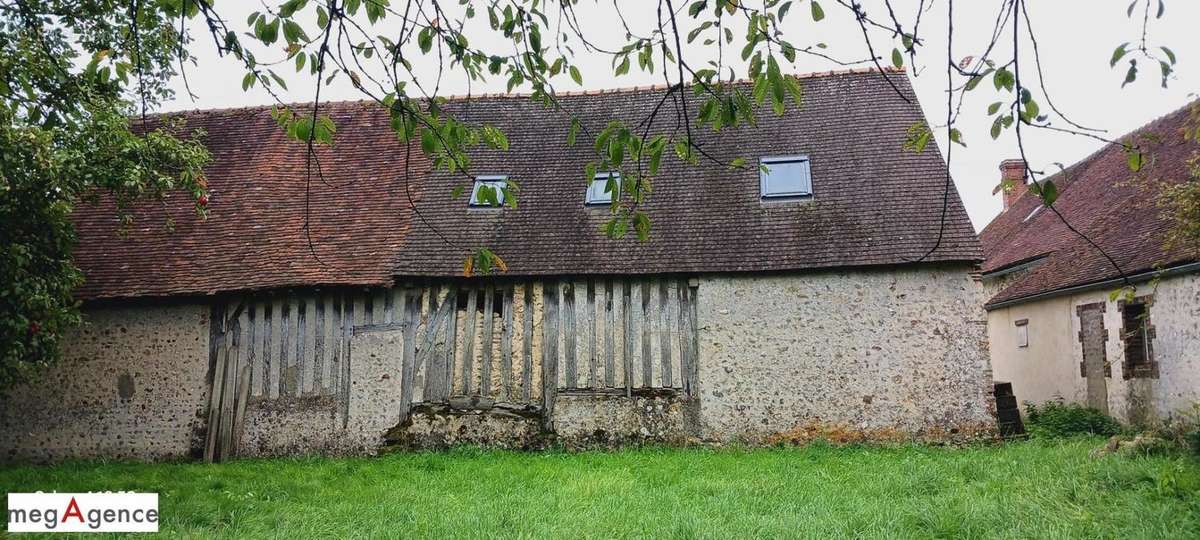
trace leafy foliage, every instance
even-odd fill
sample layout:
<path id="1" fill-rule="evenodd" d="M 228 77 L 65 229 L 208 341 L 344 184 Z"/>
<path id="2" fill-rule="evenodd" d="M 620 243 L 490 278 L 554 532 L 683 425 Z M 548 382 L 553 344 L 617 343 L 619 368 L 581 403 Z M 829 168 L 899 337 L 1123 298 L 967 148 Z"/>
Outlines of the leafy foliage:
<path id="1" fill-rule="evenodd" d="M 0 285 L 0 388 L 27 379 L 56 359 L 63 330 L 80 320 L 72 291 L 83 278 L 70 259 L 76 235 L 69 215 L 76 204 L 103 196 L 114 200 L 123 224 L 130 224 L 129 203 L 140 197 L 156 197 L 177 189 L 194 195 L 198 212 L 203 212 L 204 183 L 201 168 L 209 156 L 199 141 L 179 139 L 175 126 L 154 120 L 133 130 L 130 118 L 139 116 L 135 101 L 149 106 L 169 94 L 165 86 L 181 43 L 173 22 L 181 14 L 179 2 L 160 2 L 131 14 L 127 3 L 104 1 L 69 2 L 48 0 L 0 4 L 0 97 Z M 91 58 L 82 68 L 75 60 Z"/>
<path id="2" fill-rule="evenodd" d="M 1120 423 L 1096 409 L 1073 403 L 1065 403 L 1061 401 L 1050 401 L 1039 406 L 1030 402 L 1025 402 L 1027 427 L 1032 436 L 1047 438 L 1057 438 L 1081 435 L 1095 435 L 1110 436 L 1120 433 L 1123 429 Z"/>

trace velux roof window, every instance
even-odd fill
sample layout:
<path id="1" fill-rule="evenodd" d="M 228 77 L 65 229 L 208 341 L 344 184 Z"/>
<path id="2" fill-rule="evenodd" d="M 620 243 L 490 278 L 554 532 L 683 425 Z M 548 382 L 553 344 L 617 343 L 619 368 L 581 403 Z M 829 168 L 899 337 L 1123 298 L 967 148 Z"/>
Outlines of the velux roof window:
<path id="1" fill-rule="evenodd" d="M 760 161 L 760 181 L 761 195 L 763 199 L 779 199 L 807 197 L 812 195 L 810 164 L 807 156 L 800 155 L 788 156 L 762 157 Z"/>
<path id="2" fill-rule="evenodd" d="M 585 205 L 607 205 L 612 203 L 615 192 L 619 198 L 620 182 L 620 173 L 612 172 L 610 173 L 597 173 L 587 189 L 585 196 Z"/>
<path id="3" fill-rule="evenodd" d="M 507 177 L 501 175 L 497 176 L 480 176 L 475 178 L 473 189 L 469 203 L 469 207 L 499 207 L 503 206 L 505 197 L 503 189 L 507 186 Z"/>

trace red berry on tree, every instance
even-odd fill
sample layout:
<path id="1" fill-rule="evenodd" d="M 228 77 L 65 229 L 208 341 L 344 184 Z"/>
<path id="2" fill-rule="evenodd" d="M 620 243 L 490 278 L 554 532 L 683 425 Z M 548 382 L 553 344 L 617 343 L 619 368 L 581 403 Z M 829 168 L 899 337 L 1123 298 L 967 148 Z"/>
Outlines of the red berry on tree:
<path id="1" fill-rule="evenodd" d="M 197 204 L 200 206 L 207 206 L 208 202 L 208 196 L 206 195 L 200 195 L 197 199 Z"/>

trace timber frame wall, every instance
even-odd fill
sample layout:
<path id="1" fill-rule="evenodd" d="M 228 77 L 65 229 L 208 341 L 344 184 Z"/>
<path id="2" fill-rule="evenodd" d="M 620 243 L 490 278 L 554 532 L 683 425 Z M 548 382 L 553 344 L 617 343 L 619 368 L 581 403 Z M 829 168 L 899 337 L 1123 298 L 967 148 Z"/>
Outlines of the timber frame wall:
<path id="1" fill-rule="evenodd" d="M 685 277 L 649 276 L 642 278 L 598 277 L 525 280 L 433 280 L 401 282 L 390 288 L 286 291 L 237 297 L 213 308 L 212 326 L 210 427 L 206 454 L 219 459 L 235 450 L 247 401 L 316 397 L 336 400 L 343 427 L 348 420 L 353 337 L 357 332 L 402 331 L 400 419 L 406 418 L 411 405 L 448 402 L 452 397 L 465 396 L 497 403 L 541 408 L 548 418 L 558 391 L 632 395 L 634 388 L 666 388 L 692 397 L 697 383 L 696 282 Z"/>

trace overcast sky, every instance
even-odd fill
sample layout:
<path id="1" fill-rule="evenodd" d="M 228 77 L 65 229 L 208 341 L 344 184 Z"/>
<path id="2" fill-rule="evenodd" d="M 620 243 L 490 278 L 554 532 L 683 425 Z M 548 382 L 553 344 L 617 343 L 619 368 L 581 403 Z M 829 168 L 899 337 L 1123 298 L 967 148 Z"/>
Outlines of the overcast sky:
<path id="1" fill-rule="evenodd" d="M 1049 93 L 1063 112 L 1082 125 L 1107 130 L 1102 135 L 1112 139 L 1189 103 L 1200 89 L 1200 40 L 1196 36 L 1195 22 L 1200 20 L 1200 2 L 1193 0 L 1166 0 L 1166 16 L 1150 22 L 1150 46 L 1169 46 L 1180 59 L 1168 88 L 1161 88 L 1158 66 L 1142 63 L 1139 80 L 1122 89 L 1125 67 L 1109 68 L 1110 53 L 1122 42 L 1141 40 L 1141 22 L 1125 17 L 1129 0 L 1040 0 L 1027 4 L 1038 40 Z M 973 92 L 957 125 L 969 146 L 955 148 L 951 168 L 959 192 L 976 228 L 980 229 L 1001 210 L 1000 198 L 991 194 L 999 179 L 998 162 L 1018 155 L 1011 131 L 995 142 L 988 134 L 991 123 L 984 109 L 998 99 L 988 83 Z M 242 68 L 230 59 L 218 58 L 210 40 L 201 34 L 193 46 L 199 64 L 188 69 L 188 81 L 197 98 L 189 99 L 177 79 L 178 96 L 162 108 L 167 111 L 270 104 L 274 102 L 262 88 L 241 91 Z M 806 0 L 798 0 L 783 24 L 787 39 L 798 47 L 825 42 L 831 55 L 847 60 L 866 58 L 866 47 L 852 13 L 833 0 L 821 0 L 827 19 L 813 24 Z M 922 17 L 920 34 L 927 44 L 908 73 L 925 113 L 935 126 L 945 118 L 946 0 L 935 0 Z M 959 0 L 955 3 L 954 58 L 978 54 L 987 43 L 1001 0 Z M 1056 163 L 1068 165 L 1095 151 L 1102 143 L 1094 139 L 1030 129 L 1026 133 L 1028 158 L 1035 169 L 1057 171 Z M 624 44 L 624 31 L 611 0 L 582 0 L 578 9 L 585 34 L 596 43 Z M 583 70 L 585 90 L 662 83 L 661 76 L 635 71 L 614 79 L 609 57 L 582 54 L 573 60 Z M 648 34 L 655 17 L 653 1 L 620 1 L 622 11 L 636 32 Z M 451 75 L 442 82 L 442 95 L 505 91 L 503 76 L 468 87 L 464 77 Z M 287 102 L 312 101 L 313 81 L 284 68 L 291 89 L 280 93 Z M 244 25 L 247 15 L 263 6 L 258 2 L 217 2 L 223 16 L 232 23 Z M 801 73 L 845 68 L 823 59 L 802 55 L 786 71 Z M 322 90 L 322 100 L 362 99 L 362 95 L 343 79 Z M 912 22 L 919 0 L 892 0 L 901 22 Z M 689 63 L 700 66 L 715 53 L 698 45 L 684 50 Z M 489 31 L 472 36 L 472 46 L 500 51 L 501 42 L 487 39 Z M 871 37 L 879 55 L 889 56 L 892 46 L 887 35 L 878 32 Z M 861 0 L 869 16 L 886 18 L 882 0 Z M 997 49 L 998 59 L 1012 55 L 1010 34 Z M 1023 72 L 1032 77 L 1032 57 L 1022 53 Z M 434 75 L 435 65 L 417 65 L 417 72 Z M 582 89 L 564 78 L 559 90 Z M 270 51 L 259 52 L 260 61 L 272 60 Z M 938 132 L 938 143 L 945 154 L 944 132 Z M 691 2 L 676 0 L 679 10 Z M 734 64 L 741 77 L 745 67 Z M 273 7 L 279 0 L 266 1 Z"/>

